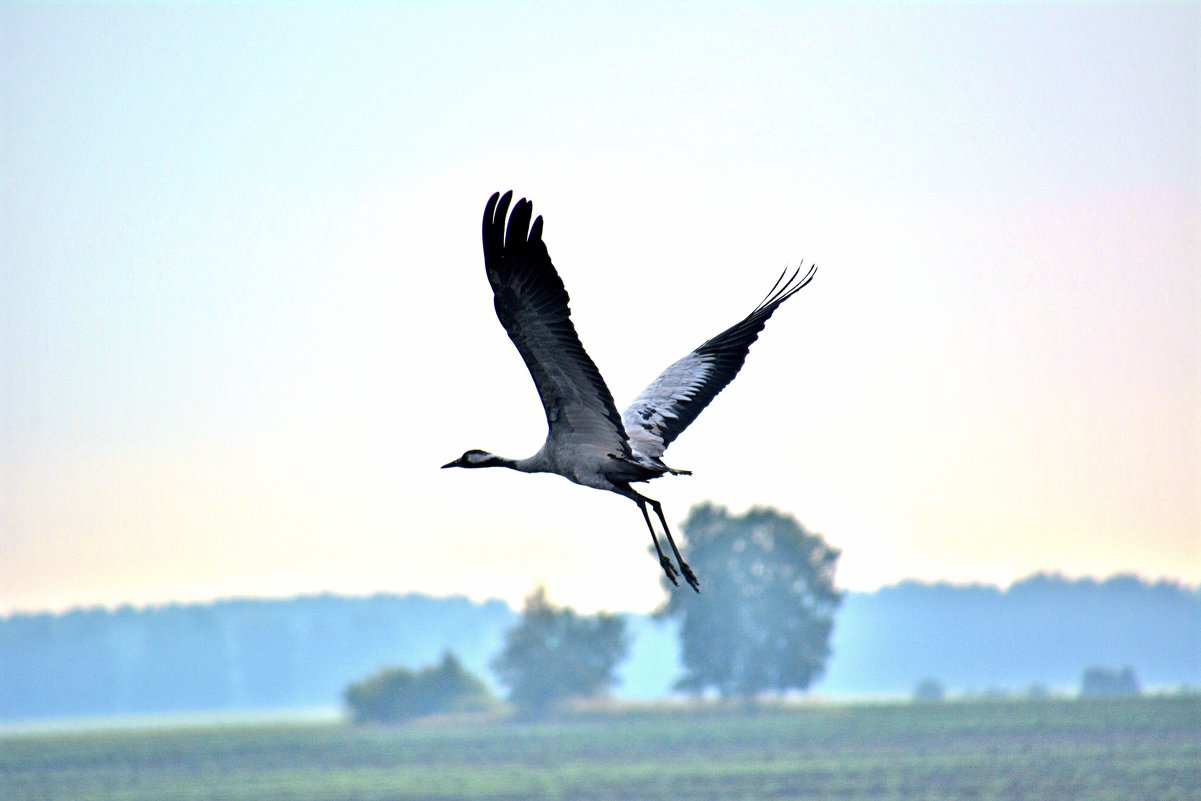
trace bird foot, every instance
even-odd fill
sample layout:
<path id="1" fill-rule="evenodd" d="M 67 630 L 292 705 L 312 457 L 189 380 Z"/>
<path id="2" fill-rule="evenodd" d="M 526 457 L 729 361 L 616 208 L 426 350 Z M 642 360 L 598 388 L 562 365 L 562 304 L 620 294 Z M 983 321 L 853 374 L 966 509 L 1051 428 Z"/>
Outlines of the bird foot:
<path id="1" fill-rule="evenodd" d="M 678 586 L 679 584 L 677 571 L 674 565 L 667 556 L 660 554 L 660 564 L 664 572 L 673 585 Z"/>
<path id="2" fill-rule="evenodd" d="M 680 567 L 685 579 L 690 587 L 699 594 L 700 592 L 700 588 L 699 581 L 690 567 L 685 563 L 681 561 L 680 563 Z"/>

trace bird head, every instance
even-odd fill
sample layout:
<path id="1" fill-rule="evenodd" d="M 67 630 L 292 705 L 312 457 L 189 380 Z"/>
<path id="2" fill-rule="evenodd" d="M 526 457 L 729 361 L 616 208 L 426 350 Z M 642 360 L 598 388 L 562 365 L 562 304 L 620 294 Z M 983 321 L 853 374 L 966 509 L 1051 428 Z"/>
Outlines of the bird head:
<path id="1" fill-rule="evenodd" d="M 452 467 L 475 468 L 498 466 L 503 466 L 506 461 L 495 455 L 479 449 L 472 449 L 467 451 L 458 459 L 443 465 L 443 469 Z"/>

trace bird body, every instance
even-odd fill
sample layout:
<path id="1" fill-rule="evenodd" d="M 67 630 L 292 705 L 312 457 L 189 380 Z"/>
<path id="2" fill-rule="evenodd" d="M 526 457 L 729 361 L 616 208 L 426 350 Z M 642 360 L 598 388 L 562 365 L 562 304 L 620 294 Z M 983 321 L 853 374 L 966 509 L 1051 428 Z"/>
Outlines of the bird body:
<path id="1" fill-rule="evenodd" d="M 613 492 L 633 500 L 641 509 L 665 574 L 675 584 L 680 573 L 698 593 L 700 584 L 678 550 L 658 501 L 645 497 L 629 486 L 665 475 L 686 475 L 690 472 L 670 468 L 661 459 L 667 447 L 739 372 L 749 349 L 776 308 L 812 280 L 816 267 L 801 277 L 799 267 L 786 281 L 783 273 L 766 297 L 749 315 L 669 366 L 620 414 L 595 364 L 585 351 L 570 319 L 568 295 L 542 240 L 543 218 L 532 219 L 532 204 L 521 198 L 509 214 L 512 192 L 489 198 L 483 220 L 483 245 L 486 271 L 493 291 L 496 314 L 528 368 L 545 411 L 548 436 L 539 451 L 526 459 L 510 459 L 474 449 L 442 467 L 503 467 L 527 473 L 555 473 L 583 486 Z M 646 506 L 655 510 L 674 556 L 675 564 L 663 552 Z"/>

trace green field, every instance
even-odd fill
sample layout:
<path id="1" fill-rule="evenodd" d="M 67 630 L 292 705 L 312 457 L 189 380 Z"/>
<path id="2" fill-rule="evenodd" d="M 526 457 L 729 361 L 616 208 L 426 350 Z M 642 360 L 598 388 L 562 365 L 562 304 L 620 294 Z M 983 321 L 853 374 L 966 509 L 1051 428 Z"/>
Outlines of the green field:
<path id="1" fill-rule="evenodd" d="M 166 801 L 177 799 L 352 801 L 415 799 L 710 799 L 726 801 L 737 799 L 1087 799 L 1091 801 L 1201 799 L 1201 698 L 1180 696 L 1108 701 L 1012 701 L 877 705 L 809 705 L 764 708 L 752 713 L 710 708 L 665 708 L 596 712 L 539 724 L 485 720 L 417 723 L 403 728 L 358 728 L 334 724 L 300 724 L 17 735 L 0 738 L 0 798 L 5 800 Z"/>

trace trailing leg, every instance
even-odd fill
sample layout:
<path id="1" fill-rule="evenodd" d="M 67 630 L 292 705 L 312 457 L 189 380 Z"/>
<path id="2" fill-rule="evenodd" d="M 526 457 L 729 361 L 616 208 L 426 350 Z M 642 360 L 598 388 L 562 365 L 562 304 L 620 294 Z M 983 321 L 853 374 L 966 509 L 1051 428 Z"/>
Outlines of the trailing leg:
<path id="1" fill-rule="evenodd" d="M 673 585 L 678 586 L 678 575 L 675 567 L 662 550 L 646 508 L 646 500 L 640 497 L 635 495 L 635 500 L 639 507 L 650 532 L 654 546 L 658 555 L 660 564 L 666 575 Z"/>
<path id="2" fill-rule="evenodd" d="M 677 563 L 688 584 L 698 593 L 700 592 L 699 581 L 692 570 L 683 559 L 675 543 L 662 510 L 662 506 L 658 501 L 647 498 L 645 500 L 651 504 L 660 520 Z"/>

